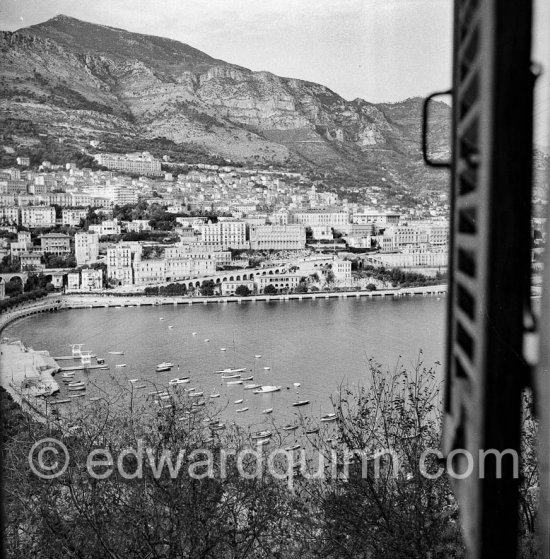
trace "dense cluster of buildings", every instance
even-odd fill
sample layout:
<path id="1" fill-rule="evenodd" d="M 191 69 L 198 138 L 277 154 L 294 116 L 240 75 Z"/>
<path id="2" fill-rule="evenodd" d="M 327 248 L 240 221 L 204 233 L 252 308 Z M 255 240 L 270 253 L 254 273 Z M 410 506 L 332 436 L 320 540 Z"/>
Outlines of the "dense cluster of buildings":
<path id="1" fill-rule="evenodd" d="M 446 216 L 448 209 L 444 196 L 435 196 L 415 207 L 388 206 L 381 201 L 380 189 L 375 186 L 365 189 L 366 204 L 353 203 L 303 174 L 283 171 L 250 169 L 231 166 L 174 164 L 164 173 L 160 161 L 148 153 L 120 154 L 101 153 L 95 156 L 97 163 L 108 170 L 79 169 L 73 164 L 53 165 L 45 160 L 38 169 L 28 169 L 29 161 L 24 157 L 18 158 L 19 167 L 0 170 L 0 229 L 17 235 L 17 239 L 0 239 L 0 256 L 19 259 L 21 270 L 43 270 L 46 256 L 74 257 L 79 270 L 68 275 L 67 286 L 72 289 L 102 289 L 107 281 L 112 286 L 144 286 L 209 277 L 226 268 L 246 268 L 249 260 L 234 251 L 250 250 L 265 254 L 269 251 L 292 254 L 312 246 L 321 251 L 324 246 L 368 250 L 369 261 L 377 264 L 405 267 L 445 265 L 448 239 Z M 117 242 L 116 236 L 126 233 L 143 233 L 155 228 L 153 221 L 141 217 L 119 222 L 113 211 L 116 206 L 136 206 L 139 201 L 140 207 L 160 207 L 165 214 L 174 216 L 169 243 L 155 248 L 151 242 Z M 278 289 L 295 289 L 296 278 L 288 272 L 284 279 L 239 278 L 258 291 L 271 283 Z M 342 282 L 352 273 L 342 259 L 334 266 Z M 225 282 L 224 290 L 229 293 L 238 287 L 237 280 Z"/>

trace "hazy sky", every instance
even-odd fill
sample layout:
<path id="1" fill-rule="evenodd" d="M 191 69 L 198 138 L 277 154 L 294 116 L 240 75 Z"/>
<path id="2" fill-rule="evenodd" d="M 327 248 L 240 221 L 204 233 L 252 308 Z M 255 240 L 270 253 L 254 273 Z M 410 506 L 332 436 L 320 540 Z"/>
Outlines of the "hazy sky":
<path id="1" fill-rule="evenodd" d="M 452 0 L 98 0 L 77 2 L 73 0 L 1 0 L 0 21 L 2 30 L 13 30 L 46 20 L 60 13 L 88 21 L 122 28 L 132 31 L 168 37 L 187 43 L 215 57 L 256 70 L 267 70 L 280 75 L 304 79 L 324 84 L 348 99 L 359 97 L 375 102 L 399 100 L 448 88 L 450 84 Z"/>

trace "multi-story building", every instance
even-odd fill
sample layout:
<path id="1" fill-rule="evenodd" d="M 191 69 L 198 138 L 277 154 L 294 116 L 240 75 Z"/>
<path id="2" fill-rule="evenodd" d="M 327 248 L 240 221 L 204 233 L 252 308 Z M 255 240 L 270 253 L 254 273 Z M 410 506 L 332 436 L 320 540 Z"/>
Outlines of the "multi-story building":
<path id="1" fill-rule="evenodd" d="M 30 232 L 24 232 L 22 231 L 17 233 L 17 242 L 10 242 L 10 254 L 12 258 L 19 257 L 23 253 L 32 252 L 32 246 L 33 248 Z"/>
<path id="2" fill-rule="evenodd" d="M 68 274 L 67 275 L 67 290 L 70 291 L 78 291 L 80 288 L 80 274 L 77 272 L 72 272 Z"/>
<path id="3" fill-rule="evenodd" d="M 41 228 L 54 227 L 56 224 L 56 219 L 55 208 L 50 206 L 29 206 L 21 208 L 21 225 L 28 228 Z"/>
<path id="4" fill-rule="evenodd" d="M 351 265 L 351 261 L 343 260 L 333 260 L 332 266 L 332 270 L 334 274 L 336 281 L 340 282 L 344 282 L 352 280 Z"/>
<path id="5" fill-rule="evenodd" d="M 91 232 L 79 232 L 75 234 L 75 256 L 78 267 L 79 266 L 93 262 L 98 259 L 99 251 L 99 234 Z"/>
<path id="6" fill-rule="evenodd" d="M 14 206 L 5 206 L 0 208 L 0 223 L 3 225 L 19 225 L 19 208 Z"/>
<path id="7" fill-rule="evenodd" d="M 282 275 L 276 275 L 256 276 L 254 279 L 258 292 L 262 293 L 269 284 L 276 288 L 278 293 L 289 291 L 297 287 L 300 281 L 301 277 L 300 275 L 290 274 L 286 274 Z"/>
<path id="8" fill-rule="evenodd" d="M 205 225 L 201 227 L 201 241 L 206 246 L 220 248 L 221 250 L 234 249 L 244 249 L 249 248 L 246 239 L 246 225 L 244 221 L 232 220 L 224 220 L 215 224 Z"/>
<path id="9" fill-rule="evenodd" d="M 320 226 L 326 226 L 331 227 L 337 230 L 341 230 L 346 226 L 349 221 L 349 214 L 341 211 L 317 210 L 308 210 L 306 211 L 299 211 L 293 212 L 292 217 L 293 223 L 299 223 L 307 227 Z"/>
<path id="10" fill-rule="evenodd" d="M 120 154 L 98 154 L 94 156 L 99 165 L 102 165 L 108 168 L 126 172 L 144 175 L 162 175 L 160 160 L 155 159 L 152 155 L 147 152 L 136 152 L 124 155 Z"/>
<path id="11" fill-rule="evenodd" d="M 97 233 L 101 236 L 112 235 L 117 235 L 121 233 L 121 226 L 117 220 L 106 220 L 98 224 L 90 225 L 89 230 Z"/>
<path id="12" fill-rule="evenodd" d="M 85 291 L 89 291 L 100 290 L 103 288 L 103 273 L 101 269 L 95 269 L 87 268 L 81 270 L 81 279 L 80 286 L 81 290 Z"/>
<path id="13" fill-rule="evenodd" d="M 372 211 L 366 211 L 364 212 L 355 214 L 352 219 L 353 223 L 360 224 L 365 224 L 372 223 L 370 224 L 389 225 L 398 225 L 400 218 L 400 214 L 396 213 L 383 213 Z"/>
<path id="14" fill-rule="evenodd" d="M 36 251 L 36 252 L 27 253 L 23 253 L 19 254 L 20 266 L 22 271 L 27 271 L 31 270 L 36 271 L 43 270 L 45 266 L 42 261 L 44 254 L 41 252 Z"/>
<path id="15" fill-rule="evenodd" d="M 148 231 L 152 229 L 151 225 L 149 224 L 149 220 L 134 220 L 132 221 L 122 222 L 128 232 L 135 232 Z"/>
<path id="16" fill-rule="evenodd" d="M 141 252 L 141 248 L 124 244 L 107 248 L 107 276 L 111 282 L 120 285 L 133 285 L 133 271 L 132 267 L 134 255 Z"/>
<path id="17" fill-rule="evenodd" d="M 71 249 L 70 245 L 71 241 L 71 237 L 61 233 L 48 233 L 40 237 L 41 243 L 41 250 L 46 253 L 51 253 L 57 255 L 65 255 L 70 253 Z"/>
<path id="18" fill-rule="evenodd" d="M 299 250 L 305 248 L 305 243 L 306 237 L 304 225 L 251 225 L 249 229 L 250 248 L 253 250 Z"/>
<path id="19" fill-rule="evenodd" d="M 235 291 L 239 286 L 243 285 L 249 289 L 252 294 L 255 290 L 255 284 L 253 280 L 242 280 L 240 281 L 229 281 L 225 282 L 225 281 L 220 284 L 221 290 L 221 296 L 231 296 L 235 295 Z"/>
<path id="20" fill-rule="evenodd" d="M 137 285 L 142 285 L 162 283 L 166 282 L 166 261 L 163 259 L 146 259 L 142 260 L 136 259 L 133 264 L 134 284 Z"/>
<path id="21" fill-rule="evenodd" d="M 75 227 L 80 225 L 81 220 L 86 218 L 87 214 L 87 209 L 62 209 L 62 225 L 66 225 Z"/>

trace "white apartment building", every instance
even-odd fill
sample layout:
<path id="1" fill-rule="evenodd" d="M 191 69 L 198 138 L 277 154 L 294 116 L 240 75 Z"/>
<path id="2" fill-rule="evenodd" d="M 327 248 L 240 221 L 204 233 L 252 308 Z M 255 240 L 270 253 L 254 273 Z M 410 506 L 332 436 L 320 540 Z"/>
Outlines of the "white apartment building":
<path id="1" fill-rule="evenodd" d="M 70 291 L 78 291 L 80 288 L 80 274 L 77 272 L 72 272 L 68 274 L 67 275 L 67 290 Z"/>
<path id="2" fill-rule="evenodd" d="M 107 249 L 107 277 L 119 285 L 133 285 L 133 272 L 132 265 L 134 253 L 141 252 L 141 248 L 128 245 L 118 245 Z"/>
<path id="3" fill-rule="evenodd" d="M 332 264 L 332 270 L 334 274 L 336 282 L 344 282 L 352 280 L 351 261 L 343 260 L 334 260 Z"/>
<path id="4" fill-rule="evenodd" d="M 149 220 L 135 220 L 129 221 L 122 222 L 127 232 L 135 232 L 148 231 L 152 229 L 149 223 Z"/>
<path id="5" fill-rule="evenodd" d="M 289 291 L 297 287 L 300 281 L 301 277 L 300 275 L 288 274 L 276 275 L 256 276 L 254 279 L 258 292 L 263 294 L 265 287 L 272 284 L 277 290 L 277 292 Z"/>
<path id="6" fill-rule="evenodd" d="M 293 223 L 299 223 L 307 227 L 320 226 L 327 226 L 338 230 L 344 228 L 349 221 L 349 213 L 339 211 L 317 210 L 309 210 L 307 211 L 299 211 L 293 212 L 292 217 Z"/>
<path id="7" fill-rule="evenodd" d="M 370 263 L 375 265 L 405 268 L 410 267 L 446 267 L 448 262 L 448 252 L 411 251 L 409 252 L 386 254 L 379 254 L 367 255 L 366 260 Z"/>
<path id="8" fill-rule="evenodd" d="M 299 250 L 305 248 L 306 236 L 304 225 L 251 225 L 249 229 L 250 247 L 253 250 Z"/>
<path id="9" fill-rule="evenodd" d="M 62 225 L 75 226 L 79 226 L 81 219 L 85 219 L 87 214 L 87 209 L 62 209 Z"/>
<path id="10" fill-rule="evenodd" d="M 54 227 L 56 224 L 56 219 L 55 208 L 50 206 L 29 206 L 21 208 L 21 225 L 30 228 L 41 228 Z"/>
<path id="11" fill-rule="evenodd" d="M 242 221 L 221 221 L 215 224 L 205 225 L 201 227 L 201 240 L 203 244 L 207 246 L 220 248 L 221 250 L 234 249 L 244 249 L 248 248 L 248 244 L 246 240 L 246 224 Z"/>
<path id="12" fill-rule="evenodd" d="M 117 235 L 121 233 L 121 226 L 117 220 L 106 220 L 101 223 L 94 225 L 90 225 L 89 230 L 97 233 L 101 236 L 110 235 Z"/>
<path id="13" fill-rule="evenodd" d="M 97 260 L 99 253 L 99 234 L 92 232 L 80 232 L 75 234 L 75 255 L 78 266 L 84 265 Z"/>
<path id="14" fill-rule="evenodd" d="M 6 206 L 4 207 L 0 207 L 0 222 L 4 225 L 19 225 L 19 208 L 14 206 Z"/>
<path id="15" fill-rule="evenodd" d="M 145 175 L 162 175 L 161 162 L 153 157 L 149 152 L 136 152 L 127 154 L 112 154 L 107 153 L 94 155 L 94 157 L 99 164 L 111 169 Z"/>
<path id="16" fill-rule="evenodd" d="M 81 270 L 81 276 L 80 289 L 84 291 L 88 291 L 101 290 L 103 287 L 103 274 L 101 269 L 93 269 L 90 268 Z"/>
<path id="17" fill-rule="evenodd" d="M 142 260 L 136 259 L 133 264 L 134 284 L 137 285 L 144 285 L 162 283 L 166 282 L 166 261 L 163 259 L 148 259 Z"/>
<path id="18" fill-rule="evenodd" d="M 372 211 L 367 211 L 355 214 L 352 219 L 353 223 L 360 224 L 368 224 L 368 223 L 384 225 L 398 225 L 400 218 L 400 214 L 396 213 L 383 213 Z"/>

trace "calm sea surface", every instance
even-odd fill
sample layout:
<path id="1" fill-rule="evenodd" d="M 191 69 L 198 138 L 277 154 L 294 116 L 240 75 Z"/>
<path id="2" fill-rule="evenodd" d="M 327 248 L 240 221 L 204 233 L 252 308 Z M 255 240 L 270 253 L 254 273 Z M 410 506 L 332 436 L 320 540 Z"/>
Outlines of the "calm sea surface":
<path id="1" fill-rule="evenodd" d="M 136 392 L 145 397 L 154 384 L 167 384 L 170 378 L 189 375 L 192 382 L 179 388 L 196 387 L 207 397 L 213 393 L 220 393 L 220 398 L 212 401 L 224 408 L 223 417 L 241 424 L 259 426 L 269 418 L 261 413 L 264 408 L 274 408 L 272 417 L 288 423 L 299 413 L 317 420 L 321 413 L 332 411 L 330 396 L 335 394 L 342 383 L 352 386 L 368 383 L 367 361 L 370 357 L 392 369 L 400 359 L 406 366 L 416 361 L 422 348 L 424 364 L 431 365 L 443 359 L 445 299 L 419 298 L 397 300 L 320 300 L 314 301 L 147 307 L 76 310 L 35 316 L 13 323 L 3 335 L 21 340 L 35 349 L 47 349 L 54 356 L 70 354 L 70 344 L 81 343 L 95 354 L 105 358 L 111 371 L 94 370 L 88 373 L 77 373 L 77 378 L 87 378 L 90 382 L 86 398 L 76 398 L 72 405 L 84 405 L 90 396 L 105 395 L 114 383 L 130 386 L 129 379 L 140 379 L 135 385 L 147 384 L 148 388 Z M 228 367 L 246 367 L 256 383 L 282 385 L 281 392 L 256 396 L 239 385 L 229 386 L 213 371 Z M 175 363 L 171 372 L 156 373 L 154 366 L 163 361 Z M 309 406 L 294 408 L 291 403 L 304 399 L 311 400 Z M 248 406 L 248 411 L 237 414 L 236 409 Z M 110 355 L 108 351 L 122 351 L 125 355 Z M 243 404 L 233 403 L 242 398 Z M 442 367 L 436 366 L 439 376 Z M 127 367 L 117 368 L 123 362 Z"/>

